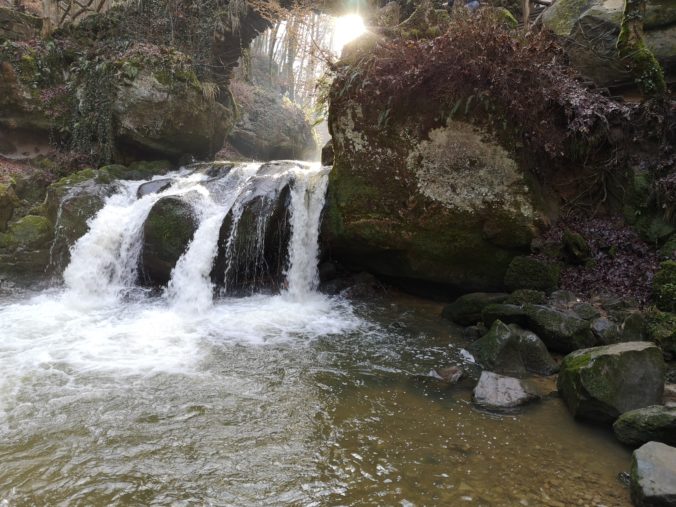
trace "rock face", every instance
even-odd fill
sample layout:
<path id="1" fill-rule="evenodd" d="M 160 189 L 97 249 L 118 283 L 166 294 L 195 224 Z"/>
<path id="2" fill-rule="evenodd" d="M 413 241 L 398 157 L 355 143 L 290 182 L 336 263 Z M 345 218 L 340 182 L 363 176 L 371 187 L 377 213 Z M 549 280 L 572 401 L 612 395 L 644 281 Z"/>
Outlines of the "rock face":
<path id="1" fill-rule="evenodd" d="M 568 39 L 567 51 L 573 65 L 579 69 L 583 75 L 593 80 L 598 86 L 605 86 L 631 82 L 632 78 L 620 60 L 616 48 L 624 7 L 624 0 L 558 0 L 542 17 L 544 25 L 560 36 Z M 661 0 L 647 0 L 646 5 L 646 14 L 644 20 L 646 44 L 664 68 L 666 75 L 676 75 L 676 11 L 672 2 Z"/>
<path id="2" fill-rule="evenodd" d="M 625 444 L 637 446 L 652 441 L 661 442 L 670 445 L 676 445 L 676 407 L 667 407 L 660 405 L 656 405 L 627 412 L 621 415 L 613 425 L 614 432 L 618 439 Z"/>
<path id="3" fill-rule="evenodd" d="M 334 163 L 330 178 L 323 237 L 334 256 L 352 266 L 405 281 L 441 283 L 471 291 L 500 289 L 508 266 L 514 256 L 528 248 L 540 219 L 540 214 L 524 174 L 503 147 L 486 140 L 480 130 L 465 122 L 449 121 L 445 127 L 423 132 L 420 126 L 430 122 L 424 109 L 413 109 L 395 117 L 382 119 L 383 111 L 365 108 L 354 102 L 333 100 L 328 124 L 333 135 Z"/>
<path id="4" fill-rule="evenodd" d="M 115 130 L 115 143 L 126 150 L 142 153 L 146 157 L 160 156 L 175 159 L 183 155 L 191 155 L 201 158 L 208 158 L 220 149 L 227 133 L 233 126 L 235 117 L 234 104 L 221 104 L 206 97 L 201 84 L 193 73 L 176 65 L 175 58 L 168 62 L 161 59 L 146 61 L 133 80 L 121 82 L 112 108 Z"/>
<path id="5" fill-rule="evenodd" d="M 528 372 L 544 375 L 550 375 L 558 371 L 558 366 L 552 358 L 543 342 L 532 332 L 526 331 L 515 325 L 508 326 L 496 319 L 488 333 L 470 346 L 469 350 L 482 367 L 495 372 L 516 375 L 522 375 Z"/>
<path id="6" fill-rule="evenodd" d="M 164 285 L 169 282 L 172 270 L 192 239 L 197 228 L 198 223 L 191 205 L 187 202 L 177 197 L 162 197 L 153 206 L 144 225 L 144 231 L 143 248 L 141 256 L 141 276 L 144 283 Z"/>
<path id="7" fill-rule="evenodd" d="M 229 143 L 245 157 L 263 161 L 278 160 L 311 160 L 316 154 L 318 149 L 312 131 L 302 111 L 291 102 L 263 88 L 238 82 L 235 89 L 244 88 L 248 93 L 241 92 L 243 96 L 238 103 L 241 117 L 228 137 Z"/>
<path id="8" fill-rule="evenodd" d="M 660 403 L 664 387 L 665 368 L 660 349 L 653 344 L 646 342 L 629 342 L 614 345 L 578 350 L 565 357 L 561 366 L 557 386 L 560 394 L 575 417 L 606 423 L 611 423 L 622 413 Z"/>
<path id="9" fill-rule="evenodd" d="M 491 372 L 483 371 L 478 383 L 474 390 L 474 401 L 479 405 L 486 408 L 491 409 L 501 410 L 513 408 L 523 405 L 538 399 L 538 396 L 533 389 L 519 379 L 498 375 Z"/>
<path id="10" fill-rule="evenodd" d="M 633 452 L 631 471 L 631 495 L 633 503 L 638 507 L 673 507 L 676 503 L 676 448 L 657 442 L 649 442 Z"/>

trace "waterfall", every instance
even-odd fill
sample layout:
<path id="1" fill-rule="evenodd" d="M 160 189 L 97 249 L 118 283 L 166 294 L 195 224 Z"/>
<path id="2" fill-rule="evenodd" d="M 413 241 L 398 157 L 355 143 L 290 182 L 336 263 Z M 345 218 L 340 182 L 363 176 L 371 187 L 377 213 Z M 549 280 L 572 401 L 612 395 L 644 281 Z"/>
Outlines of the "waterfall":
<path id="1" fill-rule="evenodd" d="M 318 280 L 317 269 L 319 224 L 327 186 L 327 169 L 316 165 L 297 162 L 241 164 L 219 172 L 203 164 L 164 176 L 171 184 L 152 187 L 156 191 L 141 195 L 140 189 L 146 182 L 118 181 L 116 192 L 106 199 L 104 206 L 89 222 L 89 231 L 71 247 L 71 260 L 63 275 L 70 293 L 82 301 L 101 302 L 123 298 L 136 288 L 143 268 L 144 228 L 153 207 L 164 197 L 178 197 L 192 209 L 196 225 L 194 234 L 175 264 L 163 293 L 169 304 L 186 311 L 201 311 L 212 307 L 214 295 L 252 295 L 258 292 L 279 292 L 297 300 L 314 291 Z"/>

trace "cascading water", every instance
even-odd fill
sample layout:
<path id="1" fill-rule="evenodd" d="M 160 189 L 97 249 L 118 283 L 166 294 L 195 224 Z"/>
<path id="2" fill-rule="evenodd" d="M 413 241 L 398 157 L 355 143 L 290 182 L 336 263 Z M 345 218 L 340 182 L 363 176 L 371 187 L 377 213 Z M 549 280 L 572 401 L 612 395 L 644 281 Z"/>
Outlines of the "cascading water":
<path id="1" fill-rule="evenodd" d="M 420 387 L 410 379 L 439 365 L 463 364 L 462 338 L 449 336 L 449 325 L 438 318 L 439 306 L 390 297 L 358 305 L 317 293 L 318 230 L 327 182 L 327 170 L 318 166 L 288 163 L 194 166 L 148 183 L 121 181 L 95 195 L 106 202 L 72 249 L 64 286 L 32 296 L 0 294 L 0 506 L 47 505 L 401 505 L 464 504 L 475 498 L 479 505 L 541 505 L 546 498 L 589 504 L 579 493 L 594 490 L 604 505 L 628 505 L 624 498 L 615 496 L 617 472 L 629 461 L 626 451 L 566 418 L 561 404 L 547 403 L 523 415 L 499 419 L 471 409 L 471 391 L 461 384 L 442 391 Z M 159 205 L 169 200 L 190 211 L 190 233 L 175 258 L 163 292 L 138 285 L 147 278 L 147 225 Z M 547 469 L 560 471 L 556 486 L 547 486 Z"/>

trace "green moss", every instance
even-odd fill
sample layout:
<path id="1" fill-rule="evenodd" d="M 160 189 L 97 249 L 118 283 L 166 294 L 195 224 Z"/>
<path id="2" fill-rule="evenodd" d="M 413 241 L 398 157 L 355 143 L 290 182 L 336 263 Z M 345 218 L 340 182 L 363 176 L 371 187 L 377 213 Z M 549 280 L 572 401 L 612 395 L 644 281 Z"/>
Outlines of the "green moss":
<path id="1" fill-rule="evenodd" d="M 52 226 L 48 219 L 43 216 L 27 215 L 11 225 L 7 233 L 0 234 L 0 248 L 4 248 L 16 250 L 21 249 L 27 249 L 44 247 L 49 244 L 52 234 Z"/>
<path id="2" fill-rule="evenodd" d="M 649 340 L 657 343 L 665 354 L 676 358 L 676 314 L 668 312 L 662 312 L 658 310 L 653 310 L 646 313 L 646 328 Z"/>
<path id="3" fill-rule="evenodd" d="M 574 23 L 590 4 L 590 0 L 558 0 L 551 8 L 547 10 L 543 17 L 544 25 L 559 36 L 566 37 L 570 35 L 573 29 Z"/>
<path id="4" fill-rule="evenodd" d="M 665 96 L 667 89 L 663 69 L 650 49 L 646 46 L 643 36 L 643 19 L 645 12 L 645 0 L 625 0 L 625 8 L 617 44 L 620 56 L 631 70 L 636 84 L 644 97 Z"/>
<path id="5" fill-rule="evenodd" d="M 547 298 L 545 292 L 537 290 L 527 289 L 520 289 L 513 292 L 505 302 L 507 304 L 519 305 L 528 304 L 538 304 L 536 305 L 546 304 Z"/>
<path id="6" fill-rule="evenodd" d="M 560 267 L 556 264 L 530 257 L 520 256 L 513 259 L 508 268 L 505 277 L 505 284 L 510 290 L 525 289 L 539 290 L 547 292 L 550 292 L 557 288 L 560 274 Z"/>
<path id="7" fill-rule="evenodd" d="M 52 184 L 52 187 L 58 188 L 74 186 L 78 184 L 82 183 L 87 180 L 95 178 L 97 175 L 97 171 L 91 168 L 86 168 L 70 175 L 64 177 Z"/>
<path id="8" fill-rule="evenodd" d="M 660 269 L 655 275 L 653 281 L 653 298 L 658 308 L 664 311 L 676 311 L 676 261 L 665 261 L 660 265 Z"/>

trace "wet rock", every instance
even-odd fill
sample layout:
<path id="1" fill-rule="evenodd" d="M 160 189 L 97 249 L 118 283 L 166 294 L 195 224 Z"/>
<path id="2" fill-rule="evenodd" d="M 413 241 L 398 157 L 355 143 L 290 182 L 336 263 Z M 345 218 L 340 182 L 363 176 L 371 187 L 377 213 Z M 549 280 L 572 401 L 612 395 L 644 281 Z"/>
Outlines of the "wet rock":
<path id="1" fill-rule="evenodd" d="M 442 311 L 442 316 L 447 319 L 464 326 L 475 324 L 481 320 L 481 312 L 487 305 L 503 303 L 509 296 L 504 293 L 481 293 L 472 293 L 461 296 L 452 303 L 444 307 Z"/>
<path id="2" fill-rule="evenodd" d="M 557 386 L 560 394 L 575 417 L 606 423 L 611 423 L 622 413 L 660 403 L 664 387 L 665 367 L 660 350 L 654 344 L 647 342 L 629 342 L 612 345 L 579 350 L 565 357 L 561 365 Z"/>
<path id="3" fill-rule="evenodd" d="M 334 159 L 334 154 L 333 143 L 330 139 L 322 149 L 321 156 L 321 162 L 323 166 L 329 166 L 333 165 Z"/>
<path id="4" fill-rule="evenodd" d="M 233 295 L 246 295 L 265 290 L 277 292 L 283 288 L 285 281 L 284 273 L 287 266 L 287 254 L 291 231 L 290 214 L 291 191 L 288 182 L 281 187 L 265 188 L 266 180 L 252 180 L 252 197 L 241 205 L 241 210 L 233 209 L 227 214 L 220 228 L 218 243 L 218 251 L 211 276 L 216 286 L 222 287 L 225 293 Z"/>
<path id="5" fill-rule="evenodd" d="M 531 402 L 539 398 L 533 389 L 521 380 L 496 374 L 488 371 L 483 371 L 478 383 L 474 390 L 474 400 L 476 404 L 485 408 L 492 409 L 508 409 L 517 407 Z"/>
<path id="6" fill-rule="evenodd" d="M 462 368 L 457 366 L 451 366 L 442 368 L 430 370 L 428 374 L 424 375 L 416 375 L 411 378 L 411 380 L 414 384 L 431 388 L 444 390 L 456 384 L 464 376 L 464 372 Z"/>
<path id="7" fill-rule="evenodd" d="M 472 342 L 477 340 L 486 334 L 487 330 L 483 324 L 479 323 L 479 324 L 472 326 L 465 327 L 463 330 L 463 337 L 464 339 Z"/>
<path id="8" fill-rule="evenodd" d="M 145 183 L 139 186 L 137 193 L 137 198 L 141 198 L 145 196 L 150 194 L 159 193 L 169 188 L 174 181 L 170 179 L 160 179 Z"/>
<path id="9" fill-rule="evenodd" d="M 528 304 L 521 306 L 503 304 L 487 306 L 482 313 L 482 319 L 487 326 L 491 325 L 497 319 L 510 324 L 517 324 L 536 333 L 545 344 L 549 350 L 563 353 L 567 353 L 571 351 L 596 345 L 597 339 L 592 332 L 590 323 L 578 317 L 572 312 L 556 309 L 548 306 Z"/>
<path id="10" fill-rule="evenodd" d="M 487 334 L 471 345 L 469 350 L 481 366 L 491 371 L 516 375 L 523 375 L 526 371 L 543 375 L 550 375 L 558 370 L 558 366 L 552 358 L 543 342 L 533 333 L 522 329 L 516 325 L 508 326 L 497 319 Z"/>
<path id="11" fill-rule="evenodd" d="M 165 285 L 169 282 L 172 270 L 181 256 L 186 250 L 193 237 L 198 225 L 198 222 L 193 210 L 192 205 L 178 197 L 163 197 L 154 204 L 144 224 L 143 231 L 143 244 L 141 258 L 141 278 L 144 283 L 152 285 Z"/>
<path id="12" fill-rule="evenodd" d="M 44 216 L 27 215 L 10 225 L 9 230 L 5 233 L 0 233 L 0 248 L 5 249 L 9 249 L 20 252 L 28 250 L 34 250 L 48 247 L 52 238 L 52 226 L 49 220 Z"/>
<path id="13" fill-rule="evenodd" d="M 514 258 L 510 264 L 505 275 L 505 284 L 509 290 L 525 289 L 538 290 L 546 292 L 550 292 L 557 288 L 560 274 L 560 269 L 558 265 L 530 257 L 520 256 Z"/>
<path id="14" fill-rule="evenodd" d="M 657 442 L 648 442 L 634 452 L 632 456 L 631 475 L 631 495 L 634 505 L 638 507 L 673 507 L 676 503 L 676 448 Z"/>
<path id="15" fill-rule="evenodd" d="M 676 408 L 658 405 L 638 409 L 623 413 L 613 424 L 613 429 L 618 440 L 629 445 L 638 446 L 651 441 L 661 442 L 670 445 L 676 445 Z"/>

